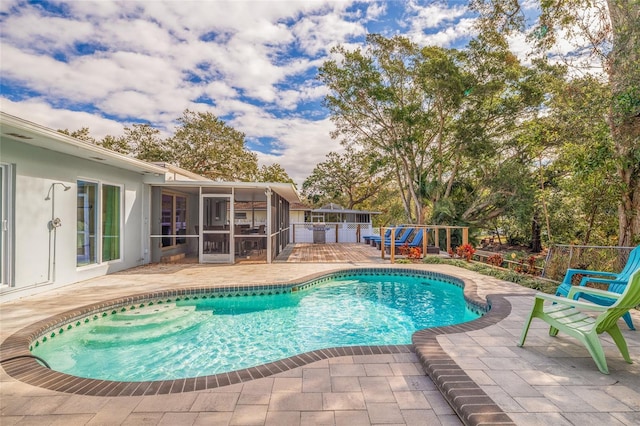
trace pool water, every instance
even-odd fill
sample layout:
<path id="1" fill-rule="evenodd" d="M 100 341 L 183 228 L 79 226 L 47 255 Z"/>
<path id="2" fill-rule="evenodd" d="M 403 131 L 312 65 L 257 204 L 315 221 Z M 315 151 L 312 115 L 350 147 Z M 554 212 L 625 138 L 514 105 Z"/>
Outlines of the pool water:
<path id="1" fill-rule="evenodd" d="M 392 276 L 376 275 L 335 279 L 302 291 L 276 295 L 202 299 L 158 304 L 102 317 L 50 339 L 33 350 L 33 354 L 45 359 L 54 370 L 86 378 L 122 381 L 166 380 L 209 375 L 246 368 L 282 359 L 311 350 L 342 346 L 363 345 L 393 345 L 410 344 L 413 332 L 424 328 L 456 324 L 476 319 L 480 315 L 468 310 L 461 287 L 424 277 Z"/>

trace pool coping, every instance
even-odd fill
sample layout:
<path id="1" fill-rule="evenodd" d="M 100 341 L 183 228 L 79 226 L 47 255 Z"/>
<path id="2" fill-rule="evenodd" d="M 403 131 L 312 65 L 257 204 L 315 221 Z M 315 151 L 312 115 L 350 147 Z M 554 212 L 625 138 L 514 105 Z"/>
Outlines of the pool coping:
<path id="1" fill-rule="evenodd" d="M 295 291 L 309 282 L 343 273 L 350 275 L 363 271 L 400 274 L 407 273 L 455 280 L 461 282 L 466 301 L 474 306 L 491 308 L 480 319 L 457 325 L 418 330 L 412 337 L 412 345 L 359 346 L 337 347 L 311 351 L 259 366 L 213 375 L 182 379 L 140 382 L 120 382 L 82 378 L 51 370 L 43 366 L 31 356 L 29 346 L 40 336 L 65 324 L 112 308 L 138 303 L 143 300 L 156 299 L 178 295 L 191 297 L 213 289 L 201 286 L 135 294 L 130 296 L 87 305 L 53 316 L 23 328 L 4 340 L 0 346 L 0 351 L 3 355 L 2 365 L 6 373 L 15 379 L 25 383 L 54 391 L 82 395 L 113 397 L 118 396 L 142 396 L 191 392 L 236 384 L 274 375 L 318 361 L 336 357 L 347 356 L 404 353 L 415 352 L 424 370 L 463 422 L 468 425 L 491 424 L 514 424 L 510 418 L 446 353 L 437 340 L 438 335 L 468 332 L 488 327 L 507 317 L 512 309 L 510 304 L 502 295 L 490 295 L 485 302 L 477 296 L 475 282 L 445 274 L 409 268 L 370 267 L 370 268 L 339 269 L 310 275 L 295 281 L 265 285 L 231 285 L 216 287 L 217 291 L 237 291 L 241 293 L 265 289 L 279 290 L 288 289 Z"/>

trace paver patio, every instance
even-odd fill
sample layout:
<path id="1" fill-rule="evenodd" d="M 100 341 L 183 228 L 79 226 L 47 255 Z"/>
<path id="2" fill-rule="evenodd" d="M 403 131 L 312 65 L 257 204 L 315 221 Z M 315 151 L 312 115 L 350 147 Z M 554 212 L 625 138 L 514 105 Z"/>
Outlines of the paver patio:
<path id="1" fill-rule="evenodd" d="M 0 373 L 0 424 L 123 425 L 157 424 L 176 425 L 362 425 L 379 424 L 454 425 L 463 423 L 434 382 L 446 385 L 445 394 L 456 388 L 440 369 L 433 377 L 425 375 L 422 363 L 414 352 L 386 354 L 339 356 L 317 361 L 270 376 L 212 389 L 163 395 L 114 397 L 86 396 L 53 391 L 23 383 L 8 375 L 3 368 Z M 421 270 L 435 271 L 458 277 L 473 285 L 481 298 L 491 295 L 496 305 L 507 301 L 511 311 L 496 323 L 472 331 L 439 333 L 430 336 L 455 367 L 459 367 L 483 393 L 488 406 L 496 403 L 513 423 L 520 425 L 640 425 L 640 334 L 621 325 L 634 364 L 625 364 L 610 338 L 603 339 L 611 375 L 601 375 L 583 346 L 567 336 L 549 337 L 544 323 L 534 320 L 525 348 L 516 347 L 516 342 L 533 300 L 534 292 L 517 285 L 446 265 L 420 265 L 410 265 Z M 266 264 L 224 265 L 172 264 L 147 266 L 78 283 L 59 289 L 0 305 L 0 337 L 2 341 L 20 329 L 37 321 L 73 308 L 125 295 L 180 287 L 209 286 L 216 284 L 258 284 L 293 281 L 312 274 L 346 268 L 379 266 L 390 267 L 408 267 L 378 260 L 379 252 L 372 249 L 370 259 L 357 257 L 340 264 L 338 257 L 318 263 L 300 261 Z M 453 402 L 459 412 L 468 412 L 469 406 L 484 400 L 459 397 Z M 634 310 L 635 323 L 640 323 L 640 313 Z M 477 417 L 463 420 L 473 425 Z"/>

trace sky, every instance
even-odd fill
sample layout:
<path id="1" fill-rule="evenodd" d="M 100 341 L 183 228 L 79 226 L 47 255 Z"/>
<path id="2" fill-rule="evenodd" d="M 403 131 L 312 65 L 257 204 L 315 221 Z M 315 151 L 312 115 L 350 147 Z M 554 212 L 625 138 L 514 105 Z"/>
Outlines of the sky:
<path id="1" fill-rule="evenodd" d="M 299 186 L 329 152 L 341 150 L 340 142 L 331 138 L 332 123 L 322 102 L 327 90 L 316 78 L 318 67 L 332 57 L 331 47 L 339 45 L 355 48 L 363 45 L 367 34 L 404 35 L 420 45 L 463 48 L 473 34 L 473 15 L 466 7 L 468 1 L 381 1 L 245 0 L 49 1 L 1 0 L 0 5 L 0 108 L 5 112 L 50 128 L 74 130 L 87 126 L 94 138 L 122 135 L 125 126 L 135 123 L 149 123 L 167 136 L 173 133 L 178 119 L 185 109 L 210 112 L 245 134 L 248 148 L 258 154 L 259 165 L 280 164 Z"/>

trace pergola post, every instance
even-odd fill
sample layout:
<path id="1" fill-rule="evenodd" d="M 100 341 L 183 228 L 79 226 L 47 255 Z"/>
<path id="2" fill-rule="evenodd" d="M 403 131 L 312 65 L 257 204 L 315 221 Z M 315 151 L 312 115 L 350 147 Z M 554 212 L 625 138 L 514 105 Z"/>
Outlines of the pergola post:
<path id="1" fill-rule="evenodd" d="M 391 258 L 390 260 L 392 264 L 395 263 L 395 235 L 396 227 L 392 228 L 390 238 L 391 236 L 390 243 L 390 254 Z M 384 244 L 381 248 L 383 253 L 385 250 Z"/>

